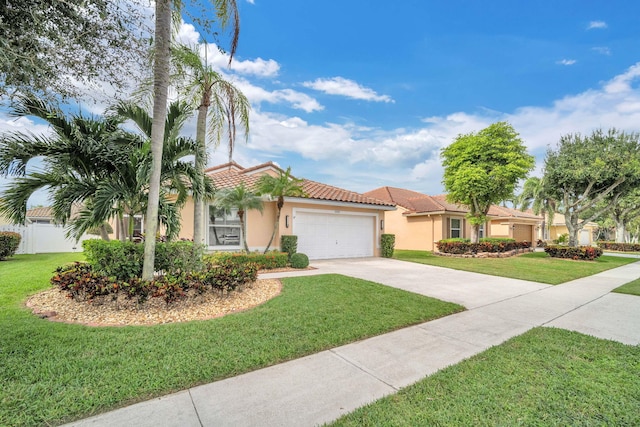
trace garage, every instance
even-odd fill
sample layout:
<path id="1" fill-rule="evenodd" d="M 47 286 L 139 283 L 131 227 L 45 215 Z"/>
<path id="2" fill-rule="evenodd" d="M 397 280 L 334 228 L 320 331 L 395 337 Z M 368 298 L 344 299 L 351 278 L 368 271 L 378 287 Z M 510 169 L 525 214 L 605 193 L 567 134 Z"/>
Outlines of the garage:
<path id="1" fill-rule="evenodd" d="M 528 242 L 532 242 L 533 234 L 533 226 L 529 225 L 519 224 L 514 224 L 513 233 L 513 238 L 518 242 L 526 241 Z"/>
<path id="2" fill-rule="evenodd" d="M 350 258 L 374 256 L 375 224 L 376 215 L 366 214 L 354 214 L 337 211 L 333 212 L 313 212 L 297 210 L 293 216 L 293 234 L 298 235 L 298 252 L 305 254 L 311 259 Z"/>

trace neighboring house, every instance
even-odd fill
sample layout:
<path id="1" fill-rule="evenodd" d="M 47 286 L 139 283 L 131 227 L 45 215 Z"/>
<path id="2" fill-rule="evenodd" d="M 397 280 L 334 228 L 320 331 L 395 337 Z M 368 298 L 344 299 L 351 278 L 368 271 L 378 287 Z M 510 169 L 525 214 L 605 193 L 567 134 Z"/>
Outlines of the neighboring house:
<path id="1" fill-rule="evenodd" d="M 598 228 L 598 224 L 594 222 L 587 222 L 578 234 L 578 244 L 584 246 L 594 244 L 594 237 Z M 568 234 L 568 229 L 566 226 L 564 215 L 557 212 L 554 216 L 553 222 L 550 227 L 550 231 L 549 236 L 551 240 L 555 240 L 563 234 Z"/>
<path id="2" fill-rule="evenodd" d="M 445 195 L 431 196 L 409 190 L 391 187 L 383 187 L 364 193 L 365 196 L 372 197 L 398 205 L 398 210 L 385 212 L 385 224 L 386 232 L 395 234 L 395 248 L 399 249 L 420 250 L 432 251 L 437 249 L 435 243 L 440 240 L 448 238 L 468 238 L 471 234 L 471 227 L 466 217 L 468 212 L 466 207 L 447 202 Z M 513 238 L 519 241 L 535 242 L 537 234 L 542 218 L 533 214 L 495 205 L 489 210 L 487 222 L 480 229 L 480 237 L 504 237 Z"/>
<path id="3" fill-rule="evenodd" d="M 343 189 L 304 179 L 302 183 L 306 197 L 286 197 L 276 235 L 271 246 L 272 250 L 279 248 L 281 235 L 298 235 L 298 252 L 305 253 L 311 259 L 344 258 L 378 256 L 380 252 L 380 234 L 385 233 L 383 220 L 386 212 L 396 209 L 394 203 L 381 200 Z M 263 213 L 256 210 L 246 212 L 245 230 L 241 229 L 236 211 L 223 212 L 210 205 L 206 214 L 206 243 L 209 250 L 241 251 L 243 233 L 247 233 L 247 242 L 250 250 L 264 250 L 271 236 L 277 213 L 276 201 L 265 197 Z M 277 175 L 282 169 L 270 162 L 247 168 L 232 162 L 207 169 L 206 173 L 214 180 L 217 189 L 232 188 L 244 183 L 251 190 L 263 174 Z M 191 239 L 193 235 L 193 203 L 191 199 L 183 209 L 180 237 Z"/>

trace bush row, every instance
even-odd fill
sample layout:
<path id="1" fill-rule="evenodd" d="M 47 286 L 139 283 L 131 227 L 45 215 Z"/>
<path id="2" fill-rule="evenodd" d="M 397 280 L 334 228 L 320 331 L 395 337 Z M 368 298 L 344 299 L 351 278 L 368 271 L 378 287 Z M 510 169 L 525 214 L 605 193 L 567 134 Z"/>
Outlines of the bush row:
<path id="1" fill-rule="evenodd" d="M 509 251 L 523 249 L 527 249 L 531 247 L 531 242 L 517 242 L 512 239 L 493 239 L 483 239 L 478 243 L 471 243 L 467 241 L 450 239 L 438 241 L 436 244 L 440 252 L 454 254 L 473 254 L 485 252 L 494 253 L 508 252 Z"/>
<path id="2" fill-rule="evenodd" d="M 603 249 L 598 247 L 584 246 L 571 247 L 555 245 L 548 245 L 544 250 L 550 257 L 578 260 L 593 260 L 599 257 L 603 254 Z"/>
<path id="3" fill-rule="evenodd" d="M 223 262 L 213 267 L 208 267 L 198 271 L 190 272 L 186 271 L 160 276 L 151 281 L 144 281 L 136 277 L 125 280 L 119 280 L 113 276 L 109 277 L 95 270 L 91 263 L 76 263 L 58 268 L 51 280 L 52 285 L 56 286 L 74 300 L 90 302 L 99 297 L 106 297 L 116 301 L 120 295 L 129 300 L 134 299 L 139 305 L 151 298 L 162 298 L 168 305 L 189 296 L 197 296 L 210 291 L 217 291 L 221 293 L 233 291 L 239 287 L 254 282 L 257 278 L 258 265 L 251 263 L 240 265 L 230 262 Z"/>
<path id="4" fill-rule="evenodd" d="M 83 247 L 86 260 L 91 265 L 96 273 L 121 280 L 126 280 L 141 276 L 144 256 L 144 245 L 127 241 L 106 241 L 98 239 L 91 239 L 83 241 Z M 156 247 L 155 263 L 154 267 L 155 271 L 173 274 L 190 271 L 200 271 L 204 268 L 203 259 L 204 245 L 196 245 L 188 241 L 178 241 L 169 243 L 157 242 Z"/>
<path id="5" fill-rule="evenodd" d="M 21 240 L 21 236 L 19 233 L 11 232 L 0 232 L 0 261 L 6 258 L 14 255 L 17 250 Z"/>
<path id="6" fill-rule="evenodd" d="M 214 265 L 220 263 L 227 263 L 227 262 L 239 265 L 247 263 L 253 263 L 257 265 L 259 269 L 273 269 L 286 267 L 289 261 L 289 254 L 282 252 L 273 251 L 266 254 L 256 253 L 221 252 L 218 252 L 205 256 L 206 263 Z"/>
<path id="7" fill-rule="evenodd" d="M 620 243 L 608 241 L 597 241 L 598 246 L 604 250 L 621 251 L 625 251 L 640 252 L 640 243 Z"/>

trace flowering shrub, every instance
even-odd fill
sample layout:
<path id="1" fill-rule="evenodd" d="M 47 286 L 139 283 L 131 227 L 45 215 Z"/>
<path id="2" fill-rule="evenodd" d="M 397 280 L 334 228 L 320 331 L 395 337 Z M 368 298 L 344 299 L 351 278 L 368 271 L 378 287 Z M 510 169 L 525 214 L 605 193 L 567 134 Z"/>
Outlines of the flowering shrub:
<path id="1" fill-rule="evenodd" d="M 636 243 L 619 243 L 607 241 L 598 241 L 598 247 L 604 249 L 602 250 L 623 251 L 640 252 L 640 244 Z"/>
<path id="2" fill-rule="evenodd" d="M 573 247 L 554 245 L 548 245 L 544 250 L 550 257 L 578 260 L 594 260 L 603 254 L 603 249 L 598 247 L 584 246 Z"/>
<path id="3" fill-rule="evenodd" d="M 473 254 L 485 252 L 498 253 L 521 249 L 527 249 L 531 247 L 531 242 L 516 242 L 512 239 L 481 239 L 481 242 L 477 243 L 469 243 L 471 242 L 448 239 L 449 240 L 441 240 L 436 244 L 440 252 L 454 254 Z"/>

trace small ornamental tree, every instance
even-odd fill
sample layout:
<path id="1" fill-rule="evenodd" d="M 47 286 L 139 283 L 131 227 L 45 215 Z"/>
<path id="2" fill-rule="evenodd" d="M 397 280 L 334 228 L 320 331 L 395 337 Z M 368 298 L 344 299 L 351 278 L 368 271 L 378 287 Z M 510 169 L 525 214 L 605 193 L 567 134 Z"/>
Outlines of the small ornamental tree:
<path id="1" fill-rule="evenodd" d="M 448 194 L 447 201 L 467 206 L 469 210 L 468 218 L 472 228 L 471 240 L 474 244 L 478 242 L 480 226 L 485 223 L 490 206 L 512 197 L 518 181 L 525 178 L 535 165 L 534 158 L 526 152 L 526 147 L 513 127 L 506 122 L 497 122 L 478 132 L 458 136 L 454 142 L 442 150 L 441 155 L 443 159 L 444 173 L 443 183 Z"/>

